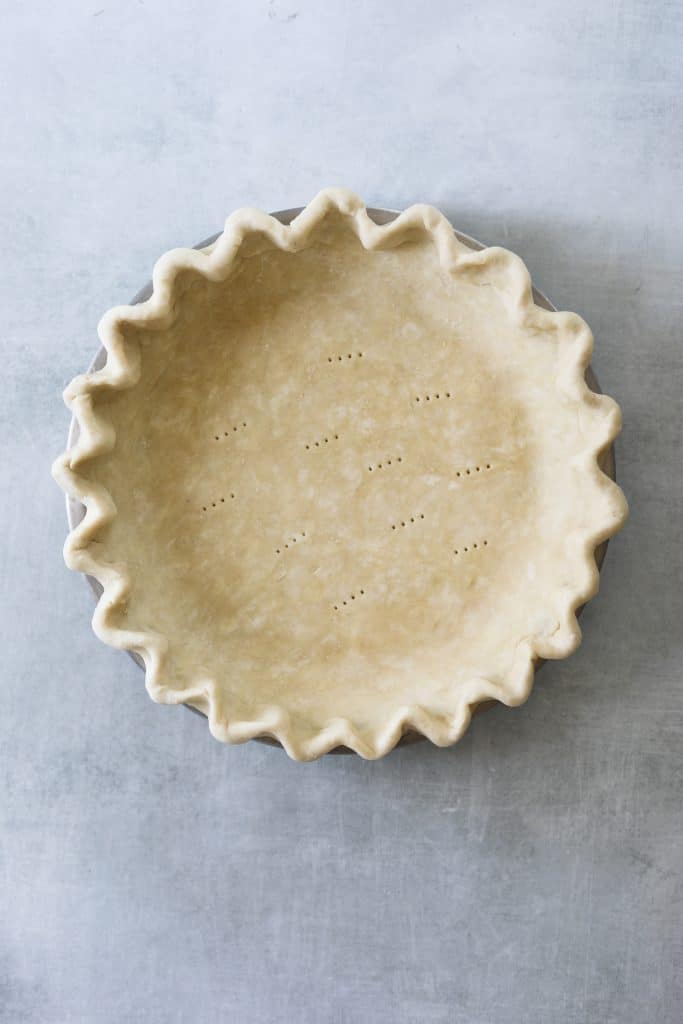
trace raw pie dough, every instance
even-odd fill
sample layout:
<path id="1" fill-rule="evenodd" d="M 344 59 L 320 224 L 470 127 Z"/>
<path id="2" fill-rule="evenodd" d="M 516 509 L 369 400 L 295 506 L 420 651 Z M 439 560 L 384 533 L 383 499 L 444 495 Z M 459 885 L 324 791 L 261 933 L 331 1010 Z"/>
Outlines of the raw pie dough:
<path id="1" fill-rule="evenodd" d="M 598 589 L 594 547 L 617 530 L 626 515 L 622 492 L 598 469 L 597 456 L 619 432 L 620 411 L 612 399 L 592 393 L 583 382 L 593 343 L 588 326 L 575 314 L 546 312 L 532 304 L 529 275 L 519 258 L 497 247 L 475 253 L 457 239 L 445 218 L 431 207 L 413 206 L 387 226 L 376 226 L 354 194 L 334 188 L 320 194 L 289 227 L 252 208 L 232 214 L 220 239 L 203 252 L 180 248 L 164 255 L 154 269 L 154 297 L 142 305 L 112 309 L 99 326 L 109 357 L 104 370 L 75 378 L 65 395 L 80 424 L 80 440 L 54 467 L 59 483 L 88 507 L 85 519 L 69 536 L 64 553 L 69 567 L 95 576 L 105 588 L 93 621 L 102 640 L 143 656 L 150 695 L 159 702 L 192 704 L 207 714 L 213 736 L 230 743 L 270 734 L 296 759 L 311 760 L 341 743 L 372 759 L 388 752 L 407 729 L 419 730 L 440 746 L 455 742 L 467 727 L 473 705 L 490 698 L 517 705 L 529 695 L 536 659 L 566 657 L 581 639 L 574 611 Z"/>

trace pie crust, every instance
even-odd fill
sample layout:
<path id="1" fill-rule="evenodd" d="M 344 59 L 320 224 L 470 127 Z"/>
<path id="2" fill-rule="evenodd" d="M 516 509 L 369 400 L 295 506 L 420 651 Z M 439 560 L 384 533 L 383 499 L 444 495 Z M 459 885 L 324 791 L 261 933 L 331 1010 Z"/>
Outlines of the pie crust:
<path id="1" fill-rule="evenodd" d="M 592 352 L 592 332 L 577 314 L 544 311 L 533 303 L 529 274 L 519 258 L 498 246 L 475 252 L 458 239 L 446 219 L 433 207 L 415 205 L 382 227 L 373 222 L 355 194 L 328 188 L 288 226 L 256 209 L 241 209 L 228 218 L 223 234 L 205 250 L 175 249 L 155 264 L 152 297 L 144 304 L 112 308 L 98 326 L 108 360 L 103 369 L 74 378 L 64 395 L 79 424 L 78 443 L 57 460 L 52 471 L 63 489 L 86 506 L 85 518 L 66 538 L 65 562 L 103 585 L 92 626 L 104 643 L 135 652 L 145 661 L 147 691 L 159 703 L 188 703 L 207 715 L 212 735 L 228 743 L 272 736 L 297 760 L 311 760 L 340 745 L 372 759 L 387 753 L 407 730 L 421 733 L 440 746 L 452 744 L 467 730 L 473 707 L 490 699 L 517 706 L 529 696 L 537 659 L 566 657 L 581 640 L 575 612 L 599 587 L 594 549 L 619 529 L 626 517 L 626 499 L 597 463 L 620 429 L 620 411 L 613 399 L 593 393 L 583 380 Z"/>

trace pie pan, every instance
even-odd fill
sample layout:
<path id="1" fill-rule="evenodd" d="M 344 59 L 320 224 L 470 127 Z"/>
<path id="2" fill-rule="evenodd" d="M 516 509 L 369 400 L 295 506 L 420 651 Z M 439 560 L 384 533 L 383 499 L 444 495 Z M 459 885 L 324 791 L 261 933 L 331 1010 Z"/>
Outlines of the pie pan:
<path id="1" fill-rule="evenodd" d="M 619 497 L 620 493 L 616 488 L 609 494 L 612 500 L 611 511 L 611 520 L 609 525 L 601 526 L 600 531 L 593 531 L 597 541 L 593 544 L 596 565 L 599 570 L 604 558 L 608 536 L 615 531 L 625 515 L 625 507 Z M 602 443 L 596 452 L 596 456 L 602 469 L 608 478 L 615 480 L 613 447 L 611 441 L 618 428 L 618 421 L 613 412 L 612 406 L 604 405 L 605 415 L 609 414 L 612 418 L 608 427 L 602 436 L 610 443 Z M 72 491 L 67 498 L 67 509 L 69 524 L 72 531 L 78 527 L 84 515 L 84 506 Z M 370 220 L 375 224 L 380 225 L 389 224 L 400 216 L 406 218 L 413 211 L 408 211 L 403 215 L 399 215 L 397 211 L 387 210 L 367 210 Z M 412 723 L 407 722 L 399 739 L 398 735 L 387 749 L 397 743 L 407 743 L 419 739 L 425 738 L 422 733 L 411 728 Z M 348 752 L 348 748 L 343 745 L 331 746 L 328 750 L 318 749 L 312 755 L 307 751 L 294 750 L 288 749 L 289 754 L 303 760 L 327 752 Z M 302 208 L 284 211 L 271 215 L 282 224 L 288 224 L 302 212 Z M 457 231 L 454 236 L 470 251 L 475 252 L 484 249 L 481 244 Z M 533 300 L 536 308 L 552 311 L 555 309 L 546 297 L 537 290 L 533 289 Z M 79 423 L 76 414 L 72 421 L 68 442 L 68 451 L 72 450 L 79 440 Z M 586 359 L 584 368 L 586 381 L 592 392 L 599 393 L 599 387 Z M 243 738 L 257 738 L 265 742 L 278 743 L 277 732 L 264 729 L 264 735 L 250 735 Z M 98 371 L 104 364 L 106 360 L 106 351 L 102 347 L 97 354 L 89 372 Z M 470 702 L 470 711 L 483 709 L 492 705 L 495 700 L 485 698 Z M 135 296 L 132 306 L 142 303 L 149 299 L 153 288 L 149 285 Z M 348 202 L 346 194 L 341 199 L 333 196 L 330 200 L 330 196 L 333 191 L 340 194 L 340 190 L 330 190 L 323 202 L 330 206 L 334 207 L 335 203 Z M 350 744 L 356 751 L 364 756 L 378 756 L 387 750 L 378 750 L 375 754 L 374 750 L 359 749 L 360 744 L 355 743 Z M 217 235 L 195 247 L 199 250 L 208 250 L 221 235 Z M 93 576 L 88 575 L 88 579 L 96 594 L 101 593 L 101 587 Z M 542 655 L 536 652 L 533 657 L 533 667 L 537 667 L 544 662 Z M 430 218 L 433 226 L 434 220 L 431 214 L 424 214 L 425 225 Z M 131 651 L 134 658 L 142 664 L 142 659 L 135 651 Z M 580 602 L 575 602 L 575 612 L 580 612 Z M 197 710 L 191 703 L 187 702 L 186 706 L 193 710 Z M 564 653 L 557 655 L 551 651 L 550 656 L 564 656 Z M 559 314 L 559 317 L 572 316 L 568 314 Z M 369 471 L 373 470 L 373 465 L 366 467 Z M 415 401 L 419 402 L 421 397 L 417 396 Z M 438 395 L 432 395 L 431 398 L 438 398 Z M 512 703 L 522 702 L 515 699 Z M 589 597 L 591 593 L 586 593 L 585 597 Z M 426 402 L 431 396 L 426 395 Z M 396 525 L 392 525 L 392 529 L 396 529 Z M 329 363 L 333 362 L 330 356 Z M 183 701 L 173 700 L 178 703 Z M 316 202 L 320 202 L 320 196 Z M 465 546 L 464 551 L 469 550 Z M 440 742 L 437 738 L 434 742 Z"/>

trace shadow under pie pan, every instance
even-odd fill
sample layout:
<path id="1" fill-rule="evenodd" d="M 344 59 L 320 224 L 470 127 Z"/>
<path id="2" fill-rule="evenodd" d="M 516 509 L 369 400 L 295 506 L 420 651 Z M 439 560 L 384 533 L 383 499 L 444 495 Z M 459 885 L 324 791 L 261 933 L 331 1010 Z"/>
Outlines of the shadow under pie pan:
<path id="1" fill-rule="evenodd" d="M 84 518 L 86 508 L 75 496 L 67 495 L 66 504 L 69 529 L 74 530 Z M 601 453 L 598 460 L 601 469 L 612 481 L 616 481 L 614 448 L 611 442 Z M 367 208 L 367 214 L 376 225 L 389 224 L 399 216 L 399 211 L 384 209 Z M 272 216 L 286 226 L 301 213 L 304 207 L 274 212 Z M 408 728 L 398 740 L 397 746 L 410 744 L 428 738 L 421 733 Z M 555 307 L 545 295 L 534 287 L 533 300 L 536 306 L 551 312 L 556 312 Z M 79 422 L 74 414 L 71 422 L 66 450 L 71 450 L 79 440 Z M 485 248 L 483 244 L 455 229 L 455 236 L 473 251 L 480 251 Z M 101 369 L 106 364 L 107 356 L 105 348 L 101 346 L 87 372 L 93 372 Z M 598 395 L 602 392 L 593 370 L 589 365 L 584 376 L 588 387 Z M 146 302 L 152 294 L 151 281 L 132 298 L 131 306 Z M 608 544 L 606 538 L 595 550 L 595 561 L 598 571 L 602 567 Z M 474 715 L 493 706 L 497 700 L 483 700 L 471 708 Z M 86 579 L 98 599 L 102 592 L 102 585 L 93 577 L 86 574 Z M 217 234 L 193 247 L 199 251 L 211 246 L 221 235 Z M 270 735 L 252 737 L 263 743 L 280 746 L 279 741 Z M 344 746 L 338 746 L 327 752 L 344 754 L 355 752 Z M 132 658 L 144 669 L 144 663 L 137 653 L 129 651 Z M 543 658 L 537 656 L 534 667 L 536 671 L 545 663 Z M 204 717 L 202 712 L 189 704 L 184 704 L 188 709 Z M 582 607 L 576 611 L 577 617 L 582 612 Z"/>

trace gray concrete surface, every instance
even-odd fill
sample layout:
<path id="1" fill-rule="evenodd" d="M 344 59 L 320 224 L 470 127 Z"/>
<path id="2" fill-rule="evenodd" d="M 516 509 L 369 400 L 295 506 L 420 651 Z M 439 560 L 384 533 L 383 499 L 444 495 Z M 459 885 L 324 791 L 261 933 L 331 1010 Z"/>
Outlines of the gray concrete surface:
<path id="1" fill-rule="evenodd" d="M 289 0 L 217 4 L 203 0 L 2 1 L 0 16 L 1 421 L 3 498 L 0 514 L 0 771 L 0 1020 L 5 1024 L 171 1022 L 561 1024 L 678 1024 L 683 1014 L 683 644 L 682 547 L 683 239 L 682 187 L 683 4 L 664 0 L 422 3 Z M 149 702 L 134 664 L 97 642 L 90 630 L 91 597 L 80 579 L 63 568 L 64 507 L 48 469 L 68 430 L 60 389 L 92 356 L 99 314 L 138 290 L 162 250 L 210 235 L 235 206 L 251 203 L 274 209 L 300 204 L 330 182 L 350 185 L 375 205 L 401 206 L 420 199 L 440 205 L 464 231 L 518 250 L 556 304 L 581 311 L 596 331 L 595 369 L 625 411 L 617 466 L 633 515 L 608 554 L 601 594 L 584 615 L 585 644 L 574 658 L 545 668 L 526 707 L 484 715 L 454 750 L 409 747 L 376 764 L 336 757 L 303 767 L 258 744 L 226 749 L 212 740 L 200 718 Z"/>

